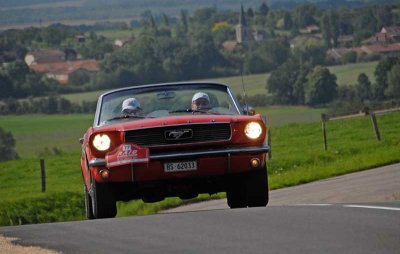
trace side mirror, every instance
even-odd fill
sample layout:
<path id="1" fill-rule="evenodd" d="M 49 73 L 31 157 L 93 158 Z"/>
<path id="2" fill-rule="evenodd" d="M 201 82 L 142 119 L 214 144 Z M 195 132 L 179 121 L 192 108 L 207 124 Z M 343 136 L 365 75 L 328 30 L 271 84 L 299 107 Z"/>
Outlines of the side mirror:
<path id="1" fill-rule="evenodd" d="M 244 105 L 243 110 L 243 112 L 244 114 L 252 116 L 256 114 L 256 112 L 253 107 L 252 107 L 248 105 Z"/>

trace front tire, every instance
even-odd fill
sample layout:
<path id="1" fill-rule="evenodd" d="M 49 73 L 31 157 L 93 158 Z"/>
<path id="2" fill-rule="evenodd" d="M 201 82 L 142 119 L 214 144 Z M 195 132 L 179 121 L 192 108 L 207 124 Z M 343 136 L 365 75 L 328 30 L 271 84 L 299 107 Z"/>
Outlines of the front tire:
<path id="1" fill-rule="evenodd" d="M 266 169 L 259 169 L 261 170 L 253 171 L 240 177 L 231 182 L 226 193 L 228 206 L 233 209 L 233 208 L 256 207 L 265 207 L 268 203 L 269 199 L 268 182 L 268 177 Z"/>
<path id="2" fill-rule="evenodd" d="M 84 191 L 85 205 L 85 210 L 86 218 L 90 220 L 95 218 L 93 214 L 93 211 L 92 200 L 87 189 L 85 184 L 83 184 Z"/>
<path id="3" fill-rule="evenodd" d="M 93 214 L 96 219 L 107 218 L 111 218 L 115 217 L 117 213 L 116 202 L 114 195 L 111 188 L 108 183 L 97 183 L 91 174 L 92 204 Z"/>
<path id="4" fill-rule="evenodd" d="M 243 181 L 236 181 L 232 184 L 230 184 L 229 188 L 226 193 L 227 199 L 227 203 L 228 205 L 231 209 L 242 208 L 246 207 L 246 190 Z"/>
<path id="5" fill-rule="evenodd" d="M 260 170 L 258 170 L 251 173 L 250 174 L 247 180 L 247 203 L 248 207 L 264 207 L 268 204 L 269 198 L 268 182 L 268 178 L 267 171 L 264 169 Z"/>

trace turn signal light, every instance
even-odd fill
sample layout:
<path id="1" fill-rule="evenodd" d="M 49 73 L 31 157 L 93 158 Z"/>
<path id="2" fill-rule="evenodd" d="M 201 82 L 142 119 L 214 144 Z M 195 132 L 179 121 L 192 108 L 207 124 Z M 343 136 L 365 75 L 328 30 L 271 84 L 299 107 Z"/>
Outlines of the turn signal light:
<path id="1" fill-rule="evenodd" d="M 108 169 L 104 169 L 100 171 L 100 173 L 103 179 L 108 179 L 110 176 L 110 171 Z"/>
<path id="2" fill-rule="evenodd" d="M 260 166 L 260 160 L 257 158 L 253 158 L 253 160 L 252 158 L 250 162 L 251 166 L 251 167 L 256 168 Z"/>

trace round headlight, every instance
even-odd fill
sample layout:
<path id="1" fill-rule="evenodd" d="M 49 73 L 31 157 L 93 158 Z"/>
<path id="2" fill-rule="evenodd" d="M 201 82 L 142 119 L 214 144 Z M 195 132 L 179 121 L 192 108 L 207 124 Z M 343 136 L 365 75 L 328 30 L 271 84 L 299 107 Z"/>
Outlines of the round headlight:
<path id="1" fill-rule="evenodd" d="M 94 137 L 93 141 L 93 145 L 97 150 L 101 151 L 105 151 L 109 149 L 110 147 L 111 141 L 110 137 L 106 134 L 98 134 Z"/>
<path id="2" fill-rule="evenodd" d="M 252 139 L 256 139 L 260 137 L 262 133 L 262 128 L 260 124 L 256 122 L 251 122 L 247 124 L 244 130 L 245 133 L 248 138 Z"/>

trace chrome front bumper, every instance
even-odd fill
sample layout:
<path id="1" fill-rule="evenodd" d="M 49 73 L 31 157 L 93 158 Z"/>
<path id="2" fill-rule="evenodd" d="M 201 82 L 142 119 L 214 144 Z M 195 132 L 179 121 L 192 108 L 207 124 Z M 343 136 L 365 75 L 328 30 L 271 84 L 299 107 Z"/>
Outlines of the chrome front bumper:
<path id="1" fill-rule="evenodd" d="M 150 155 L 149 159 L 152 160 L 175 159 L 182 159 L 194 157 L 211 156 L 233 155 L 234 154 L 253 154 L 266 153 L 270 151 L 270 147 L 267 145 L 261 145 L 263 146 L 249 147 L 244 147 L 217 149 L 190 151 L 175 152 L 155 154 L 156 155 Z M 89 164 L 90 167 L 101 167 L 106 166 L 106 160 L 97 158 L 90 161 Z"/>

